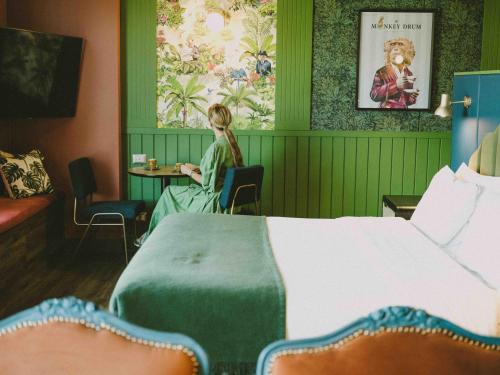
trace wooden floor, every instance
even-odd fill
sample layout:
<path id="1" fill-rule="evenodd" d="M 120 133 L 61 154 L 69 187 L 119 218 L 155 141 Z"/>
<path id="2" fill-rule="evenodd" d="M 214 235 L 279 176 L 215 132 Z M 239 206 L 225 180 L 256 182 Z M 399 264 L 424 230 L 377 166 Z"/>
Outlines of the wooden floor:
<path id="1" fill-rule="evenodd" d="M 76 243 L 68 241 L 62 250 L 49 257 L 45 256 L 35 259 L 28 264 L 21 264 L 10 272 L 0 276 L 0 320 L 22 310 L 33 306 L 46 299 L 72 295 L 95 303 L 103 308 L 107 308 L 109 299 L 118 278 L 125 267 L 125 258 L 121 240 L 89 240 L 85 247 L 81 249 L 77 257 L 73 258 L 71 251 Z M 134 252 L 132 248 L 129 252 L 129 257 Z"/>

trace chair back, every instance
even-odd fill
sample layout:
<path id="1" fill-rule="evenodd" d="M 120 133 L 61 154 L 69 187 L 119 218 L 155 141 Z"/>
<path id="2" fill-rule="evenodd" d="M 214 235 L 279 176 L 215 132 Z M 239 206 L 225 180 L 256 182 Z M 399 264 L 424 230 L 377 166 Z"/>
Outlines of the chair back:
<path id="1" fill-rule="evenodd" d="M 231 207 L 234 200 L 234 207 L 255 202 L 260 200 L 264 170 L 262 165 L 256 165 L 256 166 L 232 168 L 227 170 L 222 191 L 220 198 L 220 205 L 223 209 L 227 209 Z"/>
<path id="2" fill-rule="evenodd" d="M 324 375 L 329 374 L 370 375 L 456 374 L 460 375 L 473 374 L 479 375 L 500 374 L 500 338 L 475 335 L 443 319 L 435 317 L 423 311 L 407 307 L 389 307 L 375 312 L 332 334 L 316 338 L 291 341 L 284 340 L 271 344 L 262 351 L 258 359 L 257 375 L 304 375 L 309 374 Z"/>
<path id="3" fill-rule="evenodd" d="M 173 374 L 177 375 L 208 374 L 208 362 L 206 354 L 196 342 L 187 336 L 145 329 L 126 322 L 104 311 L 98 310 L 94 304 L 71 297 L 48 300 L 35 307 L 17 314 L 0 322 L 0 373 L 9 375 L 18 374 L 123 374 L 127 375 L 136 374 Z"/>
<path id="4" fill-rule="evenodd" d="M 72 185 L 73 193 L 76 199 L 81 200 L 88 196 L 88 195 L 97 192 L 97 187 L 89 158 L 84 157 L 73 161 L 69 163 L 69 171 Z"/>

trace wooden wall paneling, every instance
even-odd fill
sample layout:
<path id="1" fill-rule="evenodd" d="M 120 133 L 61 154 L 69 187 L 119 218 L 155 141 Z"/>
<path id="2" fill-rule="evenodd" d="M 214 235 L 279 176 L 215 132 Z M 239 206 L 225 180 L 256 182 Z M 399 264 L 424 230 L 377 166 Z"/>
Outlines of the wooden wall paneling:
<path id="1" fill-rule="evenodd" d="M 296 213 L 297 217 L 301 217 L 303 218 L 307 217 L 308 209 L 308 186 L 309 180 L 308 176 L 309 160 L 309 137 L 298 137 L 297 152 L 297 192 Z"/>
<path id="2" fill-rule="evenodd" d="M 273 215 L 278 216 L 284 216 L 285 187 L 285 170 L 286 166 L 285 155 L 285 138 L 282 136 L 274 137 L 272 156 L 273 154 L 273 198 L 272 209 Z"/>
<path id="3" fill-rule="evenodd" d="M 189 151 L 190 149 L 189 158 L 189 162 L 196 165 L 199 165 L 202 157 L 202 136 L 198 135 L 191 135 L 189 138 L 190 146 Z"/>
<path id="4" fill-rule="evenodd" d="M 318 135 L 312 134 L 303 135 L 294 132 L 264 133 L 238 136 L 241 148 L 248 165 L 263 164 L 265 168 L 262 199 L 263 210 L 266 215 L 309 217 L 337 217 L 346 215 L 371 216 L 381 215 L 381 197 L 385 194 L 421 194 L 426 188 L 431 178 L 442 165 L 449 164 L 451 142 L 449 136 L 431 136 L 406 135 L 396 138 L 388 136 L 365 133 L 358 136 L 335 133 Z M 128 151 L 126 165 L 130 166 L 132 153 L 146 153 L 149 157 L 154 155 L 160 164 L 173 164 L 177 161 L 198 163 L 214 138 L 210 133 L 185 132 L 178 134 L 167 132 L 152 131 L 129 134 L 127 138 Z M 129 176 L 129 198 L 147 200 L 150 204 L 160 196 L 160 181 Z M 172 184 L 189 184 L 188 178 L 177 181 L 173 179 Z"/>
<path id="5" fill-rule="evenodd" d="M 366 184 L 367 188 L 366 197 L 366 216 L 378 216 L 379 188 L 380 164 L 380 138 L 370 138 L 368 142 L 368 163 L 367 180 Z"/>
<path id="6" fill-rule="evenodd" d="M 500 69 L 500 37 L 499 39 L 500 31 L 500 1 L 496 0 L 484 0 L 483 36 L 482 40 L 481 61 L 481 70 L 493 70 Z"/>
<path id="7" fill-rule="evenodd" d="M 367 196 L 367 188 L 368 166 L 368 144 L 368 138 L 358 138 L 356 148 L 356 162 L 355 197 L 355 203 L 354 212 L 356 216 L 366 216 Z"/>
<path id="8" fill-rule="evenodd" d="M 178 144 L 177 147 L 177 162 L 185 163 L 189 162 L 190 158 L 190 137 L 193 135 L 184 134 L 180 134 L 177 139 Z M 189 185 L 189 178 L 178 178 L 177 181 L 178 185 L 185 186 Z"/>
<path id="9" fill-rule="evenodd" d="M 392 157 L 391 172 L 391 188 L 390 190 L 391 194 L 396 195 L 402 194 L 403 177 L 404 159 L 404 138 L 394 138 L 393 141 Z"/>
<path id="10" fill-rule="evenodd" d="M 179 136 L 170 134 L 165 136 L 166 138 L 166 160 L 167 164 L 173 165 L 174 164 L 179 160 L 178 153 L 178 137 Z M 172 185 L 176 185 L 178 184 L 178 180 L 176 179 L 171 179 L 171 183 Z"/>
<path id="11" fill-rule="evenodd" d="M 440 152 L 441 143 L 440 139 L 429 139 L 428 149 L 427 178 L 427 185 L 429 184 L 432 178 L 439 168 Z"/>
<path id="12" fill-rule="evenodd" d="M 284 215 L 292 217 L 296 215 L 297 189 L 297 137 L 287 136 L 285 139 L 285 194 L 285 210 Z"/>
<path id="13" fill-rule="evenodd" d="M 155 150 L 154 145 L 154 135 L 150 134 L 144 134 L 142 137 L 142 153 L 146 154 L 148 159 L 152 158 L 156 158 Z M 154 187 L 155 183 L 155 179 L 149 178 L 141 178 L 142 182 L 143 192 L 143 199 L 147 201 L 154 201 L 155 197 Z"/>
<path id="14" fill-rule="evenodd" d="M 356 149 L 357 145 L 356 138 L 349 137 L 345 140 L 344 163 L 343 169 L 344 171 L 344 186 L 343 190 L 344 194 L 343 199 L 343 209 L 342 216 L 354 216 L 355 212 L 355 197 L 356 175 Z"/>
<path id="15" fill-rule="evenodd" d="M 143 195 L 141 178 L 136 176 L 130 176 L 130 189 L 129 194 L 130 198 L 135 200 L 142 199 Z M 142 154 L 142 135 L 136 134 L 131 134 L 130 137 L 130 160 L 132 160 L 131 154 Z"/>
<path id="16" fill-rule="evenodd" d="M 377 203 L 379 215 L 379 217 L 382 213 L 382 199 L 383 195 L 391 194 L 391 186 L 392 164 L 393 157 L 392 156 L 393 143 L 393 139 L 389 138 L 381 138 L 380 155 L 380 159 L 379 166 L 380 170 L 379 179 L 379 198 Z"/>
<path id="17" fill-rule="evenodd" d="M 345 138 L 341 137 L 333 138 L 333 142 L 332 182 L 332 188 L 331 217 L 341 217 L 344 209 L 343 199 L 344 193 L 344 167 L 345 145 Z"/>
<path id="18" fill-rule="evenodd" d="M 263 183 L 262 192 L 262 203 L 261 201 L 262 209 L 262 214 L 266 215 L 270 215 L 272 213 L 273 205 L 273 184 L 274 180 L 273 157 L 273 138 L 270 136 L 263 136 L 261 143 L 261 163 L 264 167 L 265 175 Z"/>
<path id="19" fill-rule="evenodd" d="M 249 149 L 249 165 L 256 165 L 261 164 L 261 137 L 257 136 L 250 136 Z M 266 178 L 268 173 L 270 173 L 270 171 L 268 171 L 264 170 L 264 178 Z"/>
<path id="20" fill-rule="evenodd" d="M 449 160 L 451 153 L 451 143 L 445 141 L 441 139 L 440 142 L 440 156 L 439 165 L 440 167 L 449 164 Z"/>
<path id="21" fill-rule="evenodd" d="M 244 163 L 247 166 L 249 166 L 249 136 L 243 136 L 241 135 L 236 137 Z"/>
<path id="22" fill-rule="evenodd" d="M 309 141 L 310 144 L 309 149 L 309 165 L 306 173 L 308 176 L 308 210 L 307 217 L 311 218 L 315 218 L 319 217 L 320 199 L 320 187 L 321 165 L 321 139 L 318 137 L 311 137 Z"/>
<path id="23" fill-rule="evenodd" d="M 288 0 L 278 2 L 277 43 L 277 72 L 276 101 L 276 129 L 301 130 L 310 130 L 311 91 L 312 79 L 312 54 L 313 0 Z"/>
<path id="24" fill-rule="evenodd" d="M 416 157 L 416 138 L 405 138 L 404 151 L 403 177 L 402 194 L 407 195 L 414 195 L 415 181 Z"/>
<path id="25" fill-rule="evenodd" d="M 323 218 L 327 218 L 331 217 L 331 207 L 332 191 L 333 181 L 332 177 L 333 157 L 332 137 L 321 137 L 321 152 L 320 178 L 319 217 Z"/>
<path id="26" fill-rule="evenodd" d="M 422 194 L 427 187 L 427 177 L 428 155 L 428 149 L 429 139 L 417 139 L 416 150 L 415 173 L 415 189 L 414 187 L 415 194 Z"/>

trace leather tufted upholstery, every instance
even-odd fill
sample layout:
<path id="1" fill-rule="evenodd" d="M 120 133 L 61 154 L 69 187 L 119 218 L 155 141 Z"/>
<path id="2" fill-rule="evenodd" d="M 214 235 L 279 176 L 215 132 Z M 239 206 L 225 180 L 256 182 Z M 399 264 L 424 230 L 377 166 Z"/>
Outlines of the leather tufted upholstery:
<path id="1" fill-rule="evenodd" d="M 338 348 L 332 348 L 323 352 L 277 356 L 270 370 L 272 375 L 303 375 L 307 374 L 324 375 L 346 374 L 353 375 L 369 374 L 374 375 L 450 374 L 459 375 L 473 374 L 482 375 L 500 374 L 500 350 L 485 349 L 462 341 L 455 340 L 451 337 L 441 333 L 430 333 L 426 334 L 403 332 L 385 332 L 370 336 L 360 335 Z"/>
<path id="2" fill-rule="evenodd" d="M 60 322 L 54 322 L 34 327 L 24 327 L 0 337 L 0 374 L 5 375 L 38 374 L 49 374 L 53 375 L 66 374 L 152 374 L 192 375 L 198 372 L 191 357 L 183 351 L 156 347 L 132 342 L 105 329 L 97 331 L 79 324 Z"/>
<path id="3" fill-rule="evenodd" d="M 324 336 L 298 340 L 282 340 L 269 344 L 260 354 L 257 366 L 257 375 L 304 375 L 308 374 L 323 375 L 347 374 L 352 375 L 368 374 L 373 375 L 420 375 L 428 374 L 481 375 L 500 374 L 500 337 L 481 336 L 466 330 L 447 320 L 430 314 L 423 310 L 407 306 L 388 306 L 375 311 L 357 320 L 346 326 Z"/>

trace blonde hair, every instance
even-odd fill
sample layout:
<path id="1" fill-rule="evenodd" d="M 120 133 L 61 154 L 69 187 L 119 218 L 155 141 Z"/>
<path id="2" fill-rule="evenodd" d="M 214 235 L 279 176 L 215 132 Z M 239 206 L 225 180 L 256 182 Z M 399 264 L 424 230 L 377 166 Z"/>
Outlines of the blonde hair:
<path id="1" fill-rule="evenodd" d="M 390 53 L 393 47 L 393 44 L 399 43 L 402 44 L 404 63 L 410 66 L 416 53 L 414 45 L 412 41 L 406 38 L 396 38 L 389 40 L 385 41 L 384 46 L 384 50 L 386 65 L 390 65 Z"/>
<path id="2" fill-rule="evenodd" d="M 208 118 L 212 126 L 223 132 L 225 137 L 229 144 L 232 152 L 234 166 L 237 167 L 243 166 L 243 160 L 240 149 L 235 138 L 233 133 L 229 128 L 232 121 L 232 115 L 229 109 L 225 106 L 221 104 L 215 104 L 210 106 L 208 110 Z"/>

